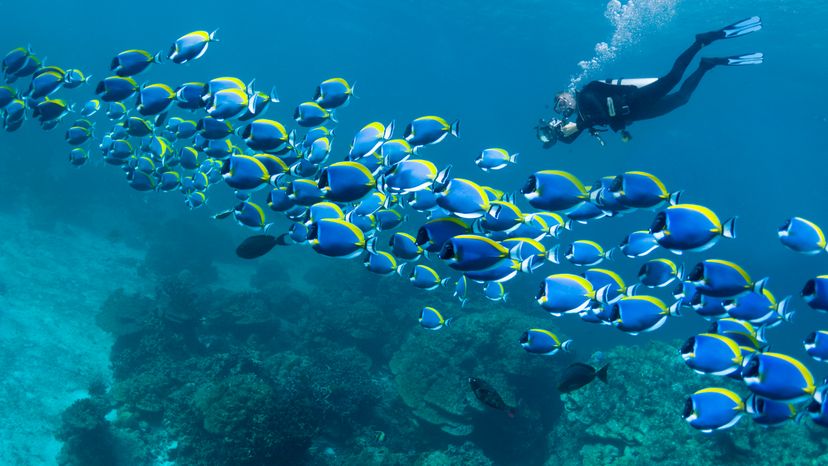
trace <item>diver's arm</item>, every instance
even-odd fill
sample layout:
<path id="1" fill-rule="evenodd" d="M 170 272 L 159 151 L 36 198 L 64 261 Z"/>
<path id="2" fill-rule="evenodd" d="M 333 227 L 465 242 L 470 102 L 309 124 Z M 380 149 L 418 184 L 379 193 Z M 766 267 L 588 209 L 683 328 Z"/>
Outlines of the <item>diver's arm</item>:
<path id="1" fill-rule="evenodd" d="M 558 140 L 566 144 L 570 144 L 576 140 L 584 130 L 581 126 L 574 122 L 571 122 L 566 124 L 561 127 L 559 135 Z"/>

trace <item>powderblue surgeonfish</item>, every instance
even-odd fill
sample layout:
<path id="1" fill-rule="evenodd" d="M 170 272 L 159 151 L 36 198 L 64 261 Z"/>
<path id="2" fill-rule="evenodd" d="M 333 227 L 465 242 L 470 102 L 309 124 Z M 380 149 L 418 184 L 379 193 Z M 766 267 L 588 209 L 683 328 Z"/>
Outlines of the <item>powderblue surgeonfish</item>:
<path id="1" fill-rule="evenodd" d="M 806 282 L 801 292 L 801 295 L 806 302 L 812 309 L 824 312 L 828 312 L 828 275 L 820 275 Z"/>
<path id="2" fill-rule="evenodd" d="M 613 181 L 610 187 L 610 191 L 615 198 L 625 207 L 647 209 L 655 208 L 660 206 L 667 202 L 672 205 L 678 204 L 680 192 L 670 193 L 659 179 L 653 175 L 649 173 L 638 171 L 631 171 L 617 176 Z"/>
<path id="3" fill-rule="evenodd" d="M 239 130 L 238 135 L 243 138 L 247 146 L 252 150 L 264 152 L 276 152 L 283 148 L 287 145 L 292 146 L 293 133 L 289 133 L 283 125 L 278 121 L 267 119 L 256 119 L 246 125 Z"/>
<path id="4" fill-rule="evenodd" d="M 64 76 L 55 71 L 36 72 L 31 81 L 28 94 L 30 98 L 35 99 L 43 98 L 56 92 L 64 83 Z"/>
<path id="5" fill-rule="evenodd" d="M 458 298 L 461 304 L 462 309 L 469 300 L 469 279 L 465 275 L 461 275 L 458 279 L 455 285 L 455 289 L 453 293 L 453 296 Z"/>
<path id="6" fill-rule="evenodd" d="M 804 348 L 808 355 L 814 359 L 821 362 L 828 362 L 828 331 L 823 330 L 820 330 L 809 333 L 803 341 Z"/>
<path id="7" fill-rule="evenodd" d="M 695 266 L 687 275 L 686 280 L 696 286 L 696 291 L 708 296 L 722 298 L 736 297 L 744 293 L 751 291 L 761 294 L 768 279 L 764 279 L 754 282 L 744 269 L 733 262 L 716 259 L 706 259 Z"/>
<path id="8" fill-rule="evenodd" d="M 175 93 L 170 87 L 165 84 L 150 84 L 152 85 L 143 86 L 139 89 L 136 105 L 138 112 L 142 115 L 147 116 L 159 114 L 168 108 L 175 98 Z"/>
<path id="9" fill-rule="evenodd" d="M 742 347 L 750 347 L 756 349 L 762 349 L 763 345 L 759 339 L 763 336 L 748 322 L 743 321 L 731 318 L 721 318 L 712 322 L 707 333 L 714 333 L 725 336 L 737 342 Z"/>
<path id="10" fill-rule="evenodd" d="M 312 248 L 320 254 L 333 257 L 352 258 L 362 254 L 366 249 L 370 252 L 373 248 L 373 244 L 367 241 L 362 231 L 354 225 L 346 221 L 337 219 L 323 219 L 310 225 L 307 238 Z"/>
<path id="11" fill-rule="evenodd" d="M 416 238 L 407 233 L 401 232 L 396 232 L 391 237 L 389 241 L 389 245 L 392 249 L 392 253 L 396 258 L 408 261 L 416 261 L 421 257 L 423 250 L 418 244 Z"/>
<path id="12" fill-rule="evenodd" d="M 724 388 L 710 387 L 698 391 L 686 399 L 683 411 L 683 417 L 692 427 L 706 433 L 727 429 L 738 423 L 745 410 L 745 405 L 737 394 Z"/>
<path id="13" fill-rule="evenodd" d="M 419 322 L 422 327 L 429 330 L 438 330 L 445 326 L 449 326 L 452 318 L 445 319 L 439 311 L 432 307 L 428 306 L 423 308 L 420 313 Z"/>
<path id="14" fill-rule="evenodd" d="M 677 280 L 682 280 L 683 272 L 683 267 L 676 265 L 672 260 L 661 258 L 657 258 L 644 263 L 639 270 L 639 280 L 642 285 L 652 288 L 660 287 L 664 287 L 672 283 Z"/>
<path id="15" fill-rule="evenodd" d="M 500 282 L 488 282 L 484 287 L 484 297 L 492 301 L 497 302 L 507 302 L 508 297 L 509 293 L 505 289 L 504 285 Z"/>
<path id="16" fill-rule="evenodd" d="M 324 108 L 331 109 L 343 106 L 347 104 L 349 100 L 353 95 L 353 87 L 345 80 L 341 78 L 331 78 L 324 81 L 317 86 L 314 96 L 314 101 Z"/>
<path id="17" fill-rule="evenodd" d="M 555 354 L 562 350 L 566 352 L 570 351 L 572 340 L 566 340 L 562 342 L 556 334 L 544 329 L 530 329 L 522 333 L 519 342 L 525 351 L 530 353 L 550 356 Z"/>
<path id="18" fill-rule="evenodd" d="M 591 303 L 597 299 L 597 295 L 591 283 L 583 277 L 577 275 L 560 273 L 547 276 L 541 284 L 536 300 L 541 307 L 552 315 L 558 315 L 570 313 L 577 313 L 590 307 Z"/>
<path id="19" fill-rule="evenodd" d="M 69 156 L 69 160 L 72 165 L 76 166 L 80 166 L 85 164 L 89 158 L 88 152 L 84 149 L 79 147 L 75 147 L 70 151 Z"/>
<path id="20" fill-rule="evenodd" d="M 443 209 L 461 218 L 478 218 L 483 216 L 490 207 L 488 197 L 480 185 L 468 179 L 454 178 L 444 183 L 437 181 L 433 190 L 437 198 L 437 204 Z"/>
<path id="21" fill-rule="evenodd" d="M 395 165 L 382 177 L 380 186 L 383 191 L 394 194 L 405 194 L 427 189 L 437 180 L 447 178 L 450 167 L 438 173 L 436 166 L 431 162 L 427 160 L 415 159 L 409 159 Z"/>
<path id="22" fill-rule="evenodd" d="M 511 164 L 516 164 L 519 153 L 514 153 L 510 154 L 507 150 L 500 148 L 489 148 L 483 150 L 479 156 L 475 159 L 475 163 L 482 171 L 498 170 L 502 169 Z"/>
<path id="23" fill-rule="evenodd" d="M 490 201 L 490 207 L 480 221 L 479 225 L 483 230 L 490 231 L 499 231 L 510 232 L 517 228 L 527 220 L 527 215 L 522 212 L 513 202 L 505 201 Z"/>
<path id="24" fill-rule="evenodd" d="M 791 420 L 796 419 L 797 414 L 795 406 L 791 403 L 775 401 L 752 394 L 745 399 L 746 412 L 751 416 L 754 423 L 769 427 L 779 426 Z"/>
<path id="25" fill-rule="evenodd" d="M 530 176 L 521 190 L 529 204 L 538 209 L 554 211 L 564 211 L 574 208 L 589 198 L 589 194 L 583 184 L 573 175 L 564 171 L 552 170 L 546 170 L 537 172 Z"/>
<path id="26" fill-rule="evenodd" d="M 312 127 L 321 125 L 330 120 L 335 122 L 336 121 L 332 113 L 315 102 L 305 102 L 298 105 L 294 111 L 294 119 L 301 127 Z"/>
<path id="27" fill-rule="evenodd" d="M 381 209 L 374 214 L 376 221 L 376 227 L 378 231 L 386 231 L 394 229 L 404 223 L 408 216 L 401 214 L 397 209 L 392 208 L 390 209 Z"/>
<path id="28" fill-rule="evenodd" d="M 415 287 L 426 290 L 433 290 L 442 285 L 446 285 L 449 280 L 448 278 L 442 279 L 438 273 L 432 268 L 425 265 L 419 264 L 414 266 L 409 276 L 409 280 Z"/>
<path id="29" fill-rule="evenodd" d="M 354 202 L 359 200 L 364 197 L 376 187 L 376 182 L 370 171 L 360 164 L 349 161 L 344 161 L 331 164 L 323 169 L 318 180 L 318 186 L 324 192 L 327 199 L 337 202 Z"/>
<path id="30" fill-rule="evenodd" d="M 499 243 L 483 236 L 466 234 L 453 237 L 447 240 L 440 251 L 440 259 L 444 260 L 451 269 L 462 271 L 484 270 L 495 265 L 503 259 L 509 257 L 510 251 Z"/>
<path id="31" fill-rule="evenodd" d="M 386 125 L 379 122 L 373 122 L 366 125 L 358 131 L 353 140 L 350 148 L 348 158 L 351 160 L 355 160 L 372 155 L 379 149 L 384 142 L 391 138 L 395 126 L 393 121 Z"/>
<path id="32" fill-rule="evenodd" d="M 210 99 L 210 103 L 206 109 L 206 111 L 211 117 L 219 119 L 229 119 L 237 116 L 249 107 L 249 90 L 245 90 L 236 88 L 222 89 L 212 94 Z"/>
<path id="33" fill-rule="evenodd" d="M 600 298 L 603 303 L 596 300 L 592 301 L 591 306 L 579 312 L 581 319 L 589 322 L 610 325 L 610 314 L 612 309 L 611 305 L 629 293 L 628 289 L 622 277 L 615 272 L 607 269 L 597 268 L 589 268 L 581 274 L 591 284 L 593 289 L 598 290 L 602 290 Z"/>
<path id="34" fill-rule="evenodd" d="M 787 222 L 778 229 L 778 235 L 783 245 L 794 251 L 806 254 L 812 255 L 828 250 L 828 243 L 824 234 L 821 228 L 812 222 L 800 217 L 793 217 L 785 221 Z"/>
<path id="35" fill-rule="evenodd" d="M 453 217 L 441 217 L 428 220 L 419 228 L 416 238 L 417 244 L 427 251 L 435 253 L 440 252 L 446 241 L 458 236 L 470 233 L 471 228 L 466 222 L 461 219 Z"/>
<path id="36" fill-rule="evenodd" d="M 144 50 L 130 49 L 120 53 L 112 59 L 110 66 L 110 70 L 114 72 L 117 76 L 126 77 L 137 75 L 148 68 L 152 63 L 156 63 L 160 61 L 160 52 L 154 55 Z"/>
<path id="37" fill-rule="evenodd" d="M 709 209 L 700 205 L 684 204 L 679 204 L 671 206 L 657 214 L 650 228 L 650 232 L 661 246 L 675 253 L 680 254 L 686 251 L 698 252 L 706 250 L 714 246 L 720 237 L 736 238 L 735 218 L 729 220 L 722 224 L 717 215 Z"/>
<path id="38" fill-rule="evenodd" d="M 81 70 L 77 69 L 67 69 L 64 78 L 64 87 L 67 89 L 74 89 L 87 82 L 91 79 L 92 75 L 85 75 Z"/>
<path id="39" fill-rule="evenodd" d="M 413 149 L 406 139 L 389 139 L 382 143 L 379 149 L 379 151 L 385 165 L 390 167 L 411 157 L 413 153 Z"/>
<path id="40" fill-rule="evenodd" d="M 723 302 L 723 306 L 731 318 L 737 319 L 749 322 L 755 325 L 761 325 L 768 327 L 779 324 L 782 321 L 791 321 L 795 311 L 789 307 L 791 298 L 787 297 L 778 302 L 774 296 L 769 290 L 765 288 L 759 293 L 752 291 L 745 293 L 735 299 L 730 299 Z"/>
<path id="41" fill-rule="evenodd" d="M 491 267 L 481 270 L 466 271 L 464 274 L 468 279 L 481 283 L 488 282 L 504 282 L 512 279 L 520 272 L 524 269 L 524 265 L 519 261 L 509 258 L 501 259 L 501 260 Z"/>
<path id="42" fill-rule="evenodd" d="M 189 82 L 182 84 L 176 88 L 176 96 L 177 106 L 183 109 L 190 110 L 203 109 L 206 105 L 206 101 L 205 96 L 207 92 L 207 85 L 203 82 Z"/>
<path id="43" fill-rule="evenodd" d="M 119 102 L 128 98 L 138 91 L 139 87 L 135 80 L 130 77 L 110 76 L 99 82 L 96 88 L 96 93 L 104 102 Z"/>
<path id="44" fill-rule="evenodd" d="M 601 263 L 604 259 L 606 254 L 602 247 L 596 242 L 588 240 L 577 240 L 570 243 L 563 256 L 572 264 L 578 266 L 592 266 Z M 552 251 L 550 260 L 555 263 L 560 263 L 560 250 L 557 244 Z"/>
<path id="45" fill-rule="evenodd" d="M 270 179 L 270 175 L 264 164 L 258 159 L 254 157 L 245 155 L 235 155 L 230 157 L 223 163 L 222 176 L 226 184 L 233 189 L 246 191 L 259 189 L 265 185 Z"/>
<path id="46" fill-rule="evenodd" d="M 395 257 L 386 251 L 377 251 L 375 253 L 367 252 L 364 259 L 363 263 L 368 271 L 381 275 L 389 275 L 395 272 L 398 266 Z"/>
<path id="47" fill-rule="evenodd" d="M 689 338 L 682 346 L 680 352 L 683 360 L 690 368 L 699 373 L 718 375 L 728 375 L 739 370 L 742 362 L 742 353 L 737 342 L 726 336 L 712 333 L 704 333 Z"/>
<path id="48" fill-rule="evenodd" d="M 406 127 L 404 133 L 404 138 L 414 147 L 439 143 L 449 134 L 459 137 L 459 120 L 449 123 L 443 118 L 436 116 L 423 116 L 411 121 Z"/>
<path id="49" fill-rule="evenodd" d="M 741 370 L 743 379 L 750 391 L 759 396 L 773 400 L 794 402 L 806 399 L 812 395 L 816 389 L 813 375 L 801 362 L 785 354 L 768 352 L 764 353 L 756 352 L 749 355 L 744 359 Z"/>
<path id="50" fill-rule="evenodd" d="M 168 59 L 177 64 L 183 64 L 200 58 L 206 51 L 210 42 L 218 42 L 216 36 L 217 30 L 210 32 L 199 30 L 184 35 L 177 39 L 171 46 L 167 55 Z"/>
<path id="51" fill-rule="evenodd" d="M 678 315 L 677 306 L 668 307 L 658 298 L 651 296 L 640 295 L 623 297 L 612 306 L 608 320 L 617 328 L 631 335 L 636 335 L 641 332 L 648 332 L 656 330 L 662 326 L 670 315 Z"/>

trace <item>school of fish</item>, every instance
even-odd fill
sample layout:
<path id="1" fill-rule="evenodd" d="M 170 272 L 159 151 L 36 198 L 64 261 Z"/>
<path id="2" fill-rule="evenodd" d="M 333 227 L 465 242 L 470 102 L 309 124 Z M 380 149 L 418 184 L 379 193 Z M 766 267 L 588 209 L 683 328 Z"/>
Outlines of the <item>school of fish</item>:
<path id="1" fill-rule="evenodd" d="M 735 262 L 710 257 L 690 267 L 666 258 L 643 259 L 660 248 L 675 253 L 706 251 L 723 238 L 736 238 L 736 218 L 724 221 L 709 207 L 681 202 L 682 192 L 669 190 L 654 174 L 636 171 L 606 176 L 587 186 L 573 174 L 554 169 L 535 172 L 514 193 L 451 175 L 451 166 L 439 167 L 425 157 L 429 147 L 459 135 L 460 123 L 437 116 L 416 117 L 399 133 L 394 122 L 369 122 L 353 136 L 347 148 L 333 150 L 338 112 L 354 98 L 354 84 L 336 76 L 318 84 L 310 100 L 295 106 L 293 127 L 264 116 L 270 106 L 280 102 L 275 90 L 259 91 L 255 82 L 228 76 L 170 86 L 164 83 L 138 84 L 134 77 L 151 67 L 178 65 L 200 59 L 217 39 L 216 32 L 194 31 L 175 40 L 166 54 L 135 49 L 118 52 L 110 62 L 110 74 L 97 82 L 92 100 L 67 101 L 54 95 L 92 85 L 83 70 L 46 66 L 28 47 L 11 50 L 1 62 L 6 85 L 0 87 L 4 130 L 14 132 L 27 120 L 36 119 L 45 131 L 64 124 L 70 164 L 82 167 L 92 156 L 118 168 L 128 185 L 136 190 L 177 193 L 189 209 L 205 208 L 214 190 L 229 188 L 235 193 L 235 204 L 212 215 L 217 219 L 228 218 L 257 233 L 238 247 L 238 256 L 251 259 L 264 255 L 277 245 L 305 245 L 317 253 L 330 257 L 361 258 L 369 273 L 400 276 L 422 291 L 450 286 L 463 306 L 478 282 L 486 300 L 506 302 L 508 281 L 566 261 L 584 269 L 581 274 L 551 273 L 542 278 L 536 298 L 538 306 L 554 317 L 573 313 L 586 323 L 612 326 L 629 334 L 654 331 L 687 309 L 712 322 L 708 331 L 688 338 L 678 353 L 693 371 L 744 381 L 747 398 L 719 386 L 701 389 L 687 397 L 682 414 L 691 426 L 705 433 L 734 426 L 745 413 L 757 424 L 772 426 L 804 418 L 828 428 L 828 382 L 819 386 L 803 363 L 788 355 L 767 351 L 766 330 L 791 320 L 790 296 L 779 300 L 767 287 L 768 279 L 756 279 Z M 621 215 L 636 210 L 652 210 L 652 222 L 611 248 L 583 239 L 558 243 L 557 238 L 578 224 Z M 800 254 L 821 254 L 828 248 L 821 227 L 803 218 L 791 217 L 777 230 L 782 245 Z M 541 328 L 524 330 L 518 342 L 529 354 L 550 356 L 570 349 L 572 342 Z M 517 163 L 517 154 L 502 148 L 484 148 L 473 161 L 482 171 L 501 170 Z M 828 312 L 828 274 L 808 280 L 800 295 L 815 311 Z M 814 330 L 802 340 L 806 353 L 817 361 L 828 362 L 828 330 Z M 642 261 L 636 283 L 628 285 L 616 272 L 599 266 L 624 257 Z M 424 305 L 418 318 L 422 328 L 437 331 L 451 324 L 438 308 Z M 672 286 L 675 302 L 667 304 L 647 291 Z M 277 214 L 290 221 L 289 229 L 273 234 Z"/>

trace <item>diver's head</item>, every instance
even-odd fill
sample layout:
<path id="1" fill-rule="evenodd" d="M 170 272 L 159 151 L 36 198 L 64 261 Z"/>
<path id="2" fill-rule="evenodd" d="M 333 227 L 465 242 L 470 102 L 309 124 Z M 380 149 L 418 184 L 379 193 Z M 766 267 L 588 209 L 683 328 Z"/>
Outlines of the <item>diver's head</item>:
<path id="1" fill-rule="evenodd" d="M 561 91 L 555 95 L 554 102 L 554 111 L 566 118 L 572 115 L 577 110 L 577 101 L 575 96 L 572 92 L 566 91 Z"/>

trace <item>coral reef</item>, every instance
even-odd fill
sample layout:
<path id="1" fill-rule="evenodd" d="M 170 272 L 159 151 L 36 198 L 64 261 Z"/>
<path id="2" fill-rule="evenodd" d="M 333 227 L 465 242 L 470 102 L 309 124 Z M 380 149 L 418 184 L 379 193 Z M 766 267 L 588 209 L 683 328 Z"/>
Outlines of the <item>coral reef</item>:
<path id="1" fill-rule="evenodd" d="M 622 465 L 711 465 L 724 464 L 741 465 L 770 464 L 803 465 L 822 464 L 828 460 L 828 439 L 809 435 L 815 428 L 790 423 L 780 428 L 769 429 L 753 424 L 748 416 L 732 429 L 707 435 L 692 429 L 681 417 L 685 397 L 701 388 L 711 386 L 723 386 L 747 396 L 747 391 L 740 382 L 723 377 L 698 375 L 687 368 L 677 353 L 678 342 L 671 344 L 655 341 L 642 346 L 616 347 L 605 355 L 611 363 L 608 384 L 592 383 L 579 390 L 562 396 L 566 411 L 548 437 L 549 451 L 553 453 L 545 464 Z"/>

